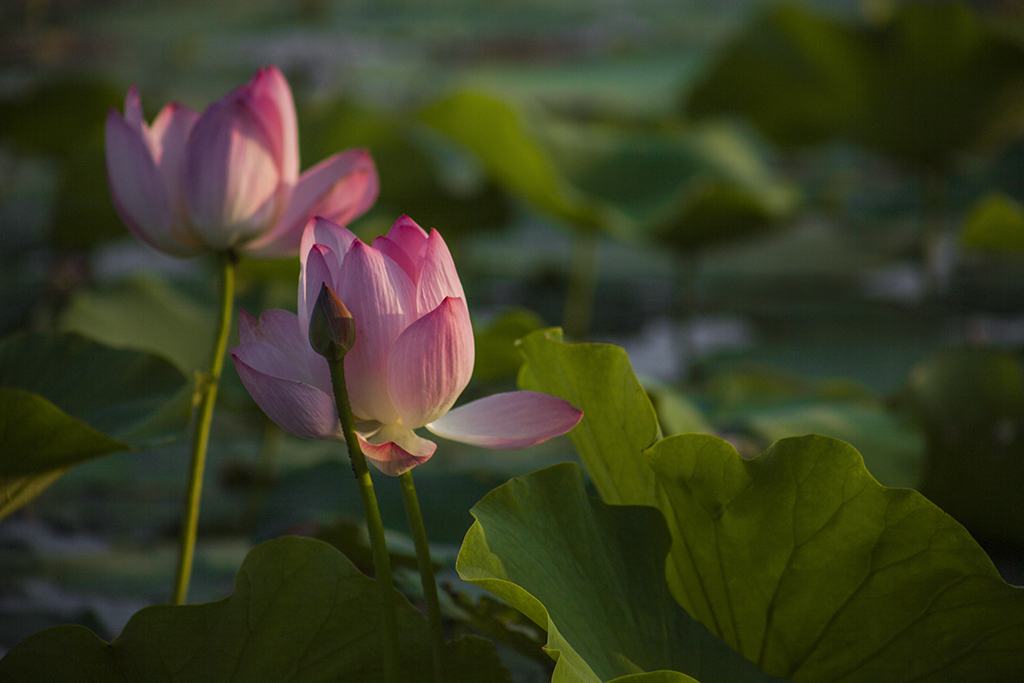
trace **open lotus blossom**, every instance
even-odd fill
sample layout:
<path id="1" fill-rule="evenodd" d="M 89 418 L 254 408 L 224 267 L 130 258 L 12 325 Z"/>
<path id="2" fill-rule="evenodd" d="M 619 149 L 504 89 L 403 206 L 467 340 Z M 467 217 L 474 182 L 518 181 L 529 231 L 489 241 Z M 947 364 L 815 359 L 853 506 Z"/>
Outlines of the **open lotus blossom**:
<path id="1" fill-rule="evenodd" d="M 463 290 L 448 248 L 436 229 L 428 233 L 404 215 L 369 247 L 344 228 L 322 218 L 309 222 L 302 237 L 298 315 L 281 310 L 266 311 L 258 321 L 243 310 L 239 327 L 241 344 L 230 352 L 243 383 L 267 415 L 288 432 L 307 438 L 343 439 L 327 361 L 313 351 L 307 337 L 311 312 L 324 282 L 328 284 L 350 310 L 356 326 L 355 342 L 344 358 L 347 388 L 364 452 L 379 470 L 395 477 L 430 458 L 437 445 L 413 432 L 421 426 L 441 437 L 494 449 L 523 449 L 569 431 L 582 417 L 582 412 L 560 398 L 530 391 L 516 391 L 492 395 L 451 409 L 471 377 L 474 360 L 473 332 Z"/>
<path id="2" fill-rule="evenodd" d="M 255 257 L 274 258 L 296 254 L 305 224 L 315 215 L 346 223 L 364 213 L 375 201 L 379 187 L 376 170 L 368 151 L 356 149 L 336 154 L 300 175 L 296 113 L 290 89 L 281 72 L 272 66 L 259 70 L 251 82 L 210 105 L 202 114 L 175 103 L 167 104 L 150 126 L 143 119 L 139 93 L 134 85 L 126 96 L 124 116 L 111 108 L 106 121 L 106 166 L 114 205 L 126 225 L 137 238 L 164 253 L 187 258 L 207 251 L 233 249 Z"/>

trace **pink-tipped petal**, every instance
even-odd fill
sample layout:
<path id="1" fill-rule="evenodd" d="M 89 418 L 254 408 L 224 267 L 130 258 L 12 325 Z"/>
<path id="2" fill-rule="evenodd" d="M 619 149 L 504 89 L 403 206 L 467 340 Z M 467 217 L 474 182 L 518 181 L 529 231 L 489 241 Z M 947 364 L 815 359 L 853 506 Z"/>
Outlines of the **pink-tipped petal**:
<path id="1" fill-rule="evenodd" d="M 190 257 L 205 250 L 201 245 L 184 241 L 174 234 L 171 208 L 165 184 L 144 137 L 145 133 L 141 127 L 134 127 L 123 119 L 115 110 L 110 110 L 106 122 L 105 156 L 109 184 L 114 205 L 123 222 L 136 237 L 158 250 L 177 257 Z"/>
<path id="2" fill-rule="evenodd" d="M 335 405 L 334 397 L 317 388 L 290 378 L 276 376 L 250 365 L 248 360 L 279 371 L 280 358 L 273 359 L 274 355 L 268 344 L 248 344 L 232 349 L 232 357 L 239 375 L 250 394 L 267 416 L 285 430 L 300 437 L 320 439 L 342 439 L 342 432 Z M 262 350 L 255 347 L 267 347 Z"/>
<path id="3" fill-rule="evenodd" d="M 328 246 L 339 259 L 343 259 L 356 238 L 354 234 L 346 228 L 322 217 L 317 217 L 307 222 L 303 231 L 299 253 L 301 266 L 305 267 L 307 257 L 314 244 L 322 244 Z"/>
<path id="4" fill-rule="evenodd" d="M 259 333 L 259 322 L 257 318 L 244 309 L 240 309 L 239 314 L 239 337 L 240 345 L 266 341 Z"/>
<path id="5" fill-rule="evenodd" d="M 258 320 L 244 310 L 240 311 L 239 320 L 239 337 L 242 345 L 261 343 L 275 348 L 283 353 L 295 371 L 290 377 L 311 385 L 329 394 L 333 394 L 328 363 L 311 348 L 306 334 L 301 331 L 298 317 L 289 311 L 274 309 L 263 312 Z"/>
<path id="6" fill-rule="evenodd" d="M 436 448 L 436 444 L 417 435 L 410 429 L 400 425 L 390 424 L 384 426 L 371 436 L 365 438 L 360 434 L 361 445 L 367 459 L 382 472 L 390 476 L 398 476 L 418 465 L 427 461 L 433 454 Z"/>
<path id="7" fill-rule="evenodd" d="M 435 309 L 410 325 L 397 339 L 389 354 L 387 380 L 388 393 L 404 424 L 410 428 L 418 428 L 441 417 L 449 410 L 471 379 L 474 361 L 474 338 L 468 310 L 464 301 L 456 298 L 445 298 Z"/>
<path id="8" fill-rule="evenodd" d="M 454 297 L 465 299 L 465 295 L 449 249 L 437 231 L 432 229 L 424 246 L 417 286 L 417 310 L 421 314 L 434 309 L 445 297 Z"/>
<path id="9" fill-rule="evenodd" d="M 339 274 L 341 254 L 335 254 L 331 248 L 322 244 L 315 244 L 311 249 L 301 270 L 299 280 L 298 313 L 301 334 L 308 334 L 310 315 L 324 283 L 336 290 L 336 284 Z"/>
<path id="10" fill-rule="evenodd" d="M 562 399 L 545 394 L 529 391 L 515 391 L 488 396 L 455 409 L 426 426 L 429 431 L 439 436 L 460 442 L 499 450 L 524 448 L 568 432 L 581 420 L 584 413 Z"/>
<path id="11" fill-rule="evenodd" d="M 232 356 L 238 358 L 251 368 L 266 375 L 281 379 L 291 380 L 297 382 L 304 382 L 302 369 L 282 350 L 266 342 L 250 342 L 231 349 Z"/>
<path id="12" fill-rule="evenodd" d="M 378 251 L 357 240 L 351 246 L 343 261 L 335 292 L 352 313 L 356 327 L 356 338 L 353 346 L 345 358 L 346 377 L 353 409 L 358 418 L 376 420 L 385 424 L 396 422 L 399 417 L 387 393 L 387 359 L 392 346 L 398 337 L 415 318 L 414 309 L 415 294 L 412 283 L 402 269 Z"/>
<path id="13" fill-rule="evenodd" d="M 133 84 L 129 89 L 126 95 L 124 114 L 124 118 L 127 124 L 133 129 L 142 131 L 145 126 L 141 104 L 141 101 L 137 86 Z"/>
<path id="14" fill-rule="evenodd" d="M 299 179 L 285 213 L 274 230 L 265 237 L 253 242 L 245 251 L 252 255 L 262 257 L 281 257 L 293 255 L 299 250 L 305 227 L 311 218 L 320 217 L 336 223 L 345 224 L 363 214 L 375 201 L 379 188 L 377 173 L 371 157 L 365 150 L 351 150 L 331 157 L 304 173 Z"/>
<path id="15" fill-rule="evenodd" d="M 373 240 L 372 247 L 376 249 L 396 263 L 409 277 L 414 284 L 418 277 L 418 269 L 416 264 L 403 249 L 387 237 L 383 236 L 378 236 Z"/>
<path id="16" fill-rule="evenodd" d="M 294 185 L 299 175 L 299 154 L 297 120 L 292 93 L 286 79 L 275 66 L 269 66 L 260 70 L 243 90 L 248 97 L 250 105 L 264 123 L 276 157 L 280 166 L 283 182 L 289 185 Z"/>
<path id="17" fill-rule="evenodd" d="M 418 224 L 406 215 L 402 215 L 393 225 L 389 231 L 387 237 L 405 252 L 414 263 L 418 263 L 421 259 L 423 245 L 427 242 L 428 235 Z M 417 278 L 412 278 L 415 283 Z"/>
<path id="18" fill-rule="evenodd" d="M 188 139 L 184 163 L 184 194 L 193 223 L 207 245 L 217 250 L 244 244 L 262 235 L 275 224 L 289 188 L 283 188 L 281 171 L 265 126 L 242 97 L 236 94 L 211 105 L 194 125 Z"/>
<path id="19" fill-rule="evenodd" d="M 186 144 L 189 135 L 200 114 L 175 102 L 164 107 L 154 121 L 148 132 L 148 141 L 157 165 L 164 180 L 173 213 L 177 216 L 178 221 L 185 221 L 186 210 L 182 184 L 182 178 Z"/>

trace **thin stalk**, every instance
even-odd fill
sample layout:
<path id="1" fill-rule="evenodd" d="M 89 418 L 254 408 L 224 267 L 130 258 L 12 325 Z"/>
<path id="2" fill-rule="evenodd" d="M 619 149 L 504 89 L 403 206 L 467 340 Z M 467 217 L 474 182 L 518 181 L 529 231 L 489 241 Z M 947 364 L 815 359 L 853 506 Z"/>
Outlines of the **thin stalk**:
<path id="1" fill-rule="evenodd" d="M 399 664 L 399 647 L 397 615 L 392 574 L 382 521 L 366 459 L 359 443 L 345 380 L 344 359 L 336 361 L 328 360 L 338 412 L 343 428 L 354 473 L 360 493 L 369 534 L 384 628 L 383 680 L 387 683 L 396 683 Z"/>
<path id="2" fill-rule="evenodd" d="M 414 542 L 427 612 L 433 658 L 434 683 L 441 683 L 443 677 L 445 642 L 437 588 L 430 550 L 411 470 L 400 475 L 400 481 L 406 513 Z"/>
<path id="3" fill-rule="evenodd" d="M 182 524 L 179 557 L 176 571 L 173 596 L 173 604 L 182 604 L 186 602 L 193 564 L 206 455 L 212 419 L 233 312 L 234 298 L 234 280 L 237 258 L 233 251 L 225 251 L 219 255 L 222 271 L 221 314 L 208 372 L 201 379 L 197 391 L 199 403 L 198 417 L 193 435 L 190 471 Z"/>
<path id="4" fill-rule="evenodd" d="M 581 341 L 587 337 L 590 329 L 597 283 L 597 270 L 599 235 L 595 230 L 576 230 L 573 236 L 570 258 L 569 277 L 563 323 L 566 336 L 572 340 Z"/>

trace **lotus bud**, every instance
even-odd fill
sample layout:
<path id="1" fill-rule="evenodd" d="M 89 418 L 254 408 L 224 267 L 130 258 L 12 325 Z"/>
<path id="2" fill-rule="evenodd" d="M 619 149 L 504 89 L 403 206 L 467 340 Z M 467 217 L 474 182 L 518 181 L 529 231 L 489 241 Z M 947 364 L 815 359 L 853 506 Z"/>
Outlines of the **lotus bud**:
<path id="1" fill-rule="evenodd" d="M 313 308 L 309 326 L 309 342 L 316 353 L 333 362 L 341 361 L 354 344 L 356 334 L 354 320 L 350 312 L 342 301 L 326 283 L 322 283 L 321 289 Z"/>

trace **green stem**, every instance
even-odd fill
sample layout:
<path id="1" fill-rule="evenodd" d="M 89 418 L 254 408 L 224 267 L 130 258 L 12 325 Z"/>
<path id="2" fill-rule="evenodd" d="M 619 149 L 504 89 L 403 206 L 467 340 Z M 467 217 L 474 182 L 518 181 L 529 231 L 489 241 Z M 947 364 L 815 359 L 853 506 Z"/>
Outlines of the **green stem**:
<path id="1" fill-rule="evenodd" d="M 182 524 L 179 557 L 176 572 L 173 597 L 174 604 L 186 603 L 194 556 L 206 454 L 215 402 L 233 313 L 234 295 L 234 279 L 237 257 L 232 251 L 226 251 L 219 254 L 222 270 L 222 291 L 220 320 L 208 372 L 201 380 L 197 392 L 199 400 L 198 416 L 192 442 L 192 453 L 188 486 Z"/>
<path id="2" fill-rule="evenodd" d="M 367 463 L 359 442 L 345 382 L 344 359 L 337 361 L 328 361 L 338 412 L 343 428 L 354 473 L 359 490 L 369 533 L 384 629 L 384 647 L 383 666 L 385 683 L 396 683 L 399 665 L 399 647 L 397 615 L 392 574 L 382 521 Z"/>
<path id="3" fill-rule="evenodd" d="M 576 230 L 573 236 L 570 258 L 569 277 L 563 323 L 566 336 L 571 340 L 582 341 L 587 337 L 590 328 L 597 283 L 597 270 L 599 235 L 595 230 Z"/>
<path id="4" fill-rule="evenodd" d="M 435 683 L 441 683 L 443 676 L 445 642 L 438 595 L 429 545 L 412 475 L 411 469 L 399 476 L 405 508 L 415 547 L 427 611 L 427 616 L 431 638 L 434 677 Z"/>

